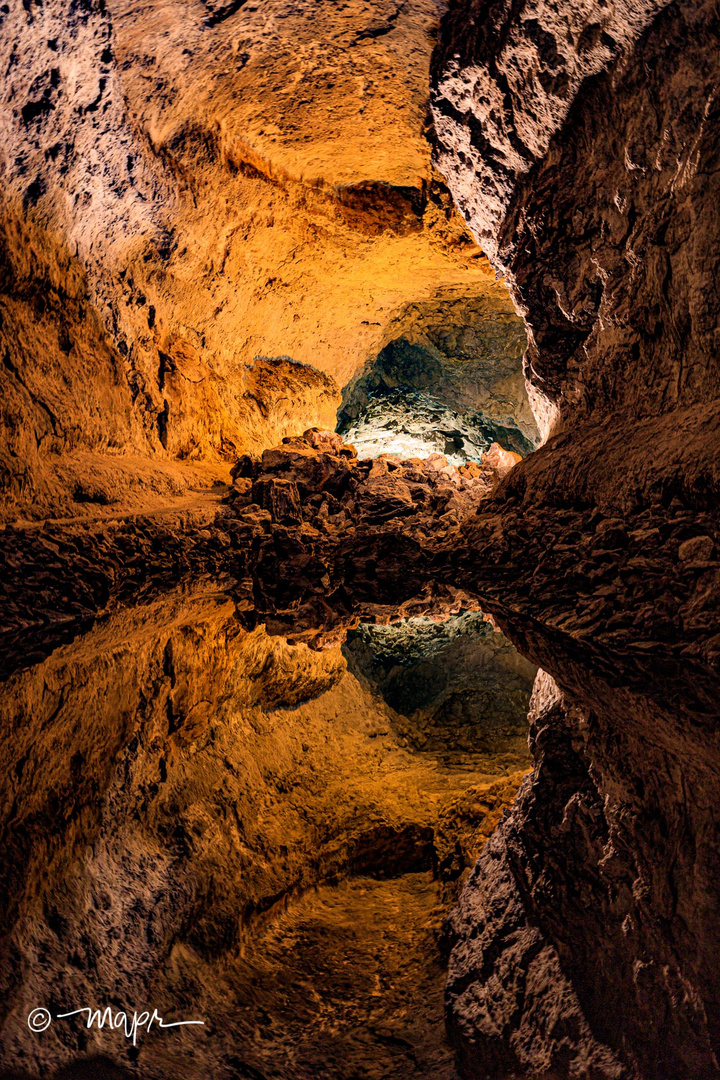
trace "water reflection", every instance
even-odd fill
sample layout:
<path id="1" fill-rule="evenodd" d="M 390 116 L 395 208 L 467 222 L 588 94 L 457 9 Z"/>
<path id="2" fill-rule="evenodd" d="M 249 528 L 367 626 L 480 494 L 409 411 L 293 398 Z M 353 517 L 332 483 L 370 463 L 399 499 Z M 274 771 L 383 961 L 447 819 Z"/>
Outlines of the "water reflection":
<path id="1" fill-rule="evenodd" d="M 191 1078 L 212 1075 L 291 1080 L 454 1076 L 442 1024 L 443 973 L 435 933 L 465 871 L 513 795 L 529 762 L 522 728 L 532 671 L 522 660 L 493 667 L 502 721 L 490 715 L 489 666 L 484 696 L 476 696 L 486 624 L 434 632 L 436 646 L 444 632 L 454 663 L 453 692 L 430 703 L 437 738 L 427 738 L 423 708 L 408 708 L 380 675 L 387 659 L 379 630 L 361 631 L 344 655 L 339 646 L 320 653 L 240 624 L 234 603 L 212 590 L 181 594 L 118 613 L 32 667 L 10 676 L 0 690 L 3 739 L 2 917 L 3 1066 L 21 1076 L 46 1076 L 85 1067 L 90 1075 Z M 42 1033 L 29 1032 L 25 1018 L 38 1006 L 56 1014 L 85 1006 L 130 1011 L 156 1008 L 167 1021 L 201 1017 L 206 1026 L 147 1032 L 134 1048 L 120 1031 L 86 1029 L 80 1018 L 56 1021 Z M 458 726 L 463 745 L 451 745 L 456 712 L 443 713 L 462 691 L 464 664 L 475 731 L 494 731 L 490 744 L 467 742 L 468 727 Z M 422 665 L 448 653 L 408 649 L 407 656 Z M 412 627 L 389 632 L 394 640 L 424 633 Z"/>
<path id="2" fill-rule="evenodd" d="M 439 620 L 428 617 L 408 619 L 385 626 L 366 624 L 349 633 L 344 651 L 353 672 L 377 688 L 384 702 L 398 714 L 398 729 L 413 748 L 435 752 L 446 761 L 460 762 L 464 755 L 481 751 L 493 757 L 500 771 L 527 760 L 527 713 L 536 669 L 480 611 L 470 611 Z"/>

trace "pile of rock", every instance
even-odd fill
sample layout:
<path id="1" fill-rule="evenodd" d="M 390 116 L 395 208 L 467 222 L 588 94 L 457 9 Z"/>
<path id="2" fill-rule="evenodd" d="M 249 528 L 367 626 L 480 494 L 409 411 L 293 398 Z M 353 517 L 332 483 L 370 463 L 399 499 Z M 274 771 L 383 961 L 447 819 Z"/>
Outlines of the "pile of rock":
<path id="1" fill-rule="evenodd" d="M 261 457 L 242 456 L 232 471 L 233 487 L 227 498 L 227 515 L 224 525 L 235 541 L 243 565 L 239 573 L 249 612 L 264 619 L 269 629 L 317 646 L 331 643 L 361 617 L 379 622 L 430 612 L 450 614 L 478 604 L 477 597 L 431 574 L 463 524 L 491 494 L 497 482 L 520 458 L 494 444 L 480 462 L 456 467 L 441 454 L 403 461 L 391 455 L 361 461 L 336 433 L 312 428 L 299 437 L 285 438 L 280 446 L 264 451 Z"/>
<path id="2" fill-rule="evenodd" d="M 227 501 L 250 525 L 264 521 L 289 526 L 307 524 L 327 535 L 335 535 L 343 529 L 389 526 L 402 528 L 403 520 L 413 517 L 413 530 L 420 528 L 436 537 L 474 511 L 480 502 L 491 494 L 497 481 L 521 458 L 494 443 L 479 463 L 470 462 L 456 468 L 442 453 L 404 460 L 386 453 L 374 459 L 358 460 L 355 449 L 333 432 L 311 428 L 301 436 L 285 438 L 280 446 L 263 452 L 259 459 L 245 454 L 232 470 L 233 488 Z"/>

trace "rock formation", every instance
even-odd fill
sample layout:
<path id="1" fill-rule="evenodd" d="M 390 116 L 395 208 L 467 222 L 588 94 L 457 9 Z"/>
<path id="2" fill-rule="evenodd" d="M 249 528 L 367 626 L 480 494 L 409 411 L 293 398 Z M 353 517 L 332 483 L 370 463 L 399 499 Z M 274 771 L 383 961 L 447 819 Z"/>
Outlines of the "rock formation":
<path id="1" fill-rule="evenodd" d="M 444 1008 L 461 1080 L 705 1080 L 720 1076 L 718 734 L 720 610 L 717 138 L 720 24 L 711 0 L 631 0 L 395 2 L 188 4 L 61 3 L 2 5 L 3 103 L 0 333 L 4 515 L 0 560 L 3 732 L 3 1064 L 36 1076 L 102 1053 L 110 1075 L 199 1077 L 222 1069 L 245 1080 L 453 1076 L 437 1026 L 441 978 L 434 934 L 452 901 L 440 940 L 449 960 Z M 524 457 L 497 443 L 459 467 L 442 455 L 363 459 L 332 430 L 339 406 L 345 431 L 378 392 L 402 394 L 404 386 L 468 417 L 474 409 L 540 447 Z M 216 1016 L 211 1038 L 117 1054 L 109 1042 L 58 1028 L 40 1043 L 17 1020 L 34 1004 L 112 993 L 122 1002 L 142 991 Z M 367 1028 L 349 1037 L 342 1000 L 351 987 L 366 1000 Z M 518 724 L 534 668 L 529 776 Z M 351 943 L 356 983 L 328 961 Z M 494 628 L 461 643 L 463 621 Z M 519 356 L 526 340 L 524 373 L 533 420 L 520 390 Z"/>
<path id="2" fill-rule="evenodd" d="M 526 346 L 526 336 L 522 322 L 502 305 L 497 293 L 467 298 L 448 288 L 432 303 L 410 305 L 392 329 L 396 335 L 361 374 L 345 386 L 338 430 L 346 435 L 351 430 L 356 441 L 358 421 L 366 418 L 368 405 L 390 398 L 394 404 L 409 399 L 404 419 L 407 424 L 421 401 L 413 400 L 413 393 L 419 392 L 458 415 L 455 423 L 461 425 L 466 414 L 479 413 L 485 422 L 519 428 L 526 441 L 522 448 L 527 452 L 539 443 L 538 431 L 528 402 L 522 371 L 522 356 Z"/>
<path id="3" fill-rule="evenodd" d="M 156 513 L 104 520 L 59 522 L 42 528 L 5 528 L 2 567 L 4 670 L 11 671 L 37 660 L 60 641 L 69 639 L 125 604 L 158 599 L 188 578 L 231 588 L 247 625 L 265 622 L 269 630 L 320 647 L 340 641 L 361 616 L 387 620 L 412 614 L 457 612 L 463 604 L 478 606 L 473 594 L 452 584 L 453 536 L 459 536 L 460 525 L 520 457 L 493 444 L 480 464 L 472 462 L 457 469 L 442 455 L 402 462 L 391 457 L 357 462 L 354 449 L 334 433 L 311 428 L 301 437 L 289 437 L 257 458 L 245 454 L 233 468 L 234 485 L 204 499 Z M 403 582 L 398 579 L 398 559 L 403 561 Z"/>
<path id="4" fill-rule="evenodd" d="M 145 12 L 140 30 L 132 4 L 68 3 L 0 11 L 2 94 L 0 270 L 3 439 L 0 446 L 4 520 L 92 514 L 98 506 L 139 510 L 222 477 L 240 452 L 262 449 L 313 424 L 333 428 L 341 390 L 393 337 L 411 335 L 453 294 L 461 326 L 497 317 L 500 334 L 514 343 L 516 391 L 522 329 L 503 286 L 496 282 L 430 164 L 430 148 L 422 132 L 427 107 L 428 69 L 439 14 L 434 0 L 366 0 L 341 7 L 303 3 L 156 4 Z"/>
<path id="5" fill-rule="evenodd" d="M 442 1039 L 442 972 L 433 934 L 439 915 L 439 888 L 449 895 L 517 788 L 526 766 L 527 749 L 511 739 L 486 751 L 469 748 L 450 766 L 436 753 L 417 754 L 393 712 L 349 672 L 338 647 L 319 653 L 240 627 L 232 601 L 212 588 L 176 591 L 151 604 L 125 608 L 46 660 L 6 680 L 0 698 L 3 728 L 2 879 L 2 1066 L 47 1076 L 61 1064 L 99 1053 L 148 1077 L 197 1077 L 224 1070 L 243 1076 L 324 1075 L 338 1052 L 347 1057 L 348 1076 L 372 1063 L 373 1076 L 452 1075 L 452 1054 Z M 144 1039 L 135 1049 L 109 1034 L 58 1022 L 39 1040 L 23 1021 L 38 1001 L 60 1013 L 65 1002 L 114 1000 L 154 1002 L 178 1015 L 205 1016 L 210 1028 L 203 1041 Z M 352 978 L 362 981 L 348 989 L 348 948 L 356 952 Z M 379 994 L 366 965 L 391 984 Z M 370 1021 L 366 1014 L 368 992 L 374 1005 Z M 308 985 L 315 999 L 308 1015 Z M 347 1008 L 358 1018 L 347 1026 Z"/>
<path id="6" fill-rule="evenodd" d="M 527 708 L 536 670 L 480 612 L 468 612 L 440 620 L 426 617 L 387 626 L 365 624 L 349 634 L 344 650 L 351 672 L 375 685 L 385 702 L 408 722 L 400 725 L 411 745 L 423 750 L 430 749 L 450 757 L 460 746 L 465 751 L 481 749 L 500 760 L 507 746 L 516 742 L 518 747 L 527 743 Z"/>
<path id="7" fill-rule="evenodd" d="M 705 3 L 519 4 L 460 2 L 450 6 L 434 63 L 433 108 L 438 164 L 474 233 L 505 278 L 528 329 L 526 372 L 535 412 L 549 440 L 511 474 L 498 509 L 496 534 L 533 590 L 512 601 L 511 624 L 523 612 L 538 620 L 525 638 L 531 656 L 556 678 L 538 685 L 533 716 L 535 770 L 473 874 L 450 930 L 453 942 L 447 1001 L 449 1023 L 465 1076 L 498 1075 L 701 1078 L 719 1075 L 717 906 L 713 885 L 718 873 L 716 797 L 718 524 L 717 169 L 718 24 L 715 6 Z M 481 517 L 469 530 L 469 544 L 485 535 Z"/>

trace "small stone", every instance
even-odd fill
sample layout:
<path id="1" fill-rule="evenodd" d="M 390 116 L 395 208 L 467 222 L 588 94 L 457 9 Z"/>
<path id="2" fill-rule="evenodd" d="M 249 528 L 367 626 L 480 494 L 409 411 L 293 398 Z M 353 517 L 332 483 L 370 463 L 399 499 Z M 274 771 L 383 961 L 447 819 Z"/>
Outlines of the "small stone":
<path id="1" fill-rule="evenodd" d="M 243 477 L 239 476 L 234 481 L 226 501 L 234 503 L 238 505 L 248 505 L 252 500 L 252 495 L 253 481 L 248 477 Z"/>
<path id="2" fill-rule="evenodd" d="M 256 474 L 257 466 L 257 461 L 250 455 L 244 453 L 238 460 L 231 470 L 231 474 L 232 479 L 252 477 Z"/>
<path id="3" fill-rule="evenodd" d="M 714 549 L 714 543 L 711 537 L 706 535 L 694 537 L 683 542 L 680 546 L 678 552 L 679 559 L 684 562 L 701 562 L 708 561 L 712 557 Z"/>
<path id="4" fill-rule="evenodd" d="M 333 431 L 314 428 L 306 430 L 303 434 L 303 439 L 311 446 L 316 449 L 333 454 L 337 454 L 343 445 L 343 438 Z"/>

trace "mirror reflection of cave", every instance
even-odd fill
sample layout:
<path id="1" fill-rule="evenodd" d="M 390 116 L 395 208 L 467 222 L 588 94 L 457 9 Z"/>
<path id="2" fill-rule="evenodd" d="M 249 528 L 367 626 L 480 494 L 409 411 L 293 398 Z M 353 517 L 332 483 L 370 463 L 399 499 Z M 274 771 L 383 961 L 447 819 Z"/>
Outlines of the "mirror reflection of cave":
<path id="1" fill-rule="evenodd" d="M 126 0 L 0 4 L 0 496 L 0 1080 L 720 1080 L 720 847 L 718 438 L 718 21 L 711 0 L 485 4 L 472 0 L 150 0 L 141 11 Z M 124 1024 L 146 1016 L 132 1038 Z"/>
<path id="2" fill-rule="evenodd" d="M 479 463 L 494 442 L 519 460 L 533 450 L 540 440 L 527 398 L 521 364 L 526 344 L 524 325 L 498 295 L 471 300 L 450 293 L 431 303 L 411 305 L 392 322 L 394 337 L 345 389 L 336 431 L 364 458 L 430 461 L 438 471 L 450 466 L 449 477 L 461 485 L 469 463 Z M 513 774 L 527 765 L 527 711 L 535 670 L 481 611 L 462 611 L 439 620 L 424 616 L 406 618 L 385 626 L 366 623 L 349 632 L 344 651 L 350 670 L 389 706 L 401 742 L 419 753 L 435 753 L 444 766 L 467 773 L 476 762 L 482 772 Z M 461 873 L 468 857 L 457 843 L 454 855 L 439 868 L 440 880 L 447 881 Z"/>

